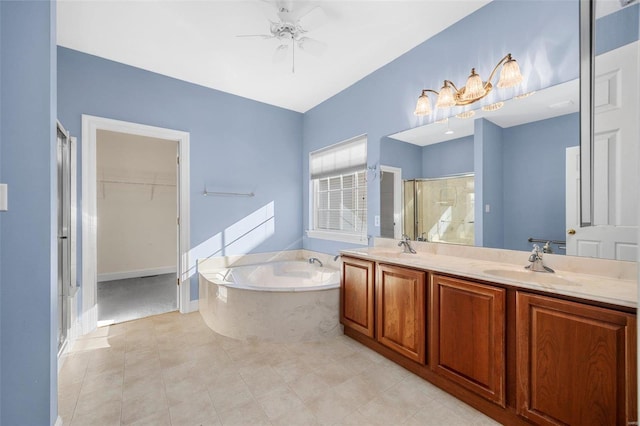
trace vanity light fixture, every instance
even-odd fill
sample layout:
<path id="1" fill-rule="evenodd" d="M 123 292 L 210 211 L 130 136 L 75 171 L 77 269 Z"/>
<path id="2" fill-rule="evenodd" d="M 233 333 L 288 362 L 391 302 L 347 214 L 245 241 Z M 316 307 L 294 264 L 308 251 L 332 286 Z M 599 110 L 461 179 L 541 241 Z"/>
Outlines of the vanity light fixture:
<path id="1" fill-rule="evenodd" d="M 462 119 L 467 119 L 472 117 L 475 115 L 475 111 L 474 110 L 471 110 L 467 111 L 457 114 L 456 117 Z"/>
<path id="2" fill-rule="evenodd" d="M 531 91 L 515 96 L 514 98 L 518 100 L 524 99 L 531 96 L 536 93 L 535 91 Z"/>
<path id="3" fill-rule="evenodd" d="M 499 88 L 506 88 L 513 87 L 522 82 L 523 78 L 517 62 L 510 53 L 500 60 L 491 73 L 487 81 L 483 81 L 473 67 L 465 86 L 459 89 L 449 80 L 444 80 L 443 86 L 439 92 L 431 89 L 423 89 L 418 99 L 414 114 L 420 116 L 430 115 L 432 112 L 431 102 L 427 94 L 429 92 L 437 95 L 436 108 L 447 108 L 455 106 L 462 106 L 471 104 L 483 98 L 489 94 L 493 88 L 492 81 L 498 69 L 501 67 L 499 80 L 496 86 Z"/>
<path id="4" fill-rule="evenodd" d="M 483 106 L 482 109 L 484 111 L 490 112 L 499 110 L 500 109 L 504 106 L 504 102 L 500 101 L 492 104 Z"/>

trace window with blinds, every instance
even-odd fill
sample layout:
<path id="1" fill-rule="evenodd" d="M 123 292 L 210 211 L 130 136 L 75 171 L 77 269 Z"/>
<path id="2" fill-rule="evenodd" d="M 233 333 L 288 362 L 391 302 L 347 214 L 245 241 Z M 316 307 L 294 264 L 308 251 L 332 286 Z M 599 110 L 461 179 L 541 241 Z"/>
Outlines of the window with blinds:
<path id="1" fill-rule="evenodd" d="M 352 242 L 366 242 L 367 222 L 366 144 L 366 136 L 362 136 L 310 153 L 310 173 L 312 193 L 312 228 L 307 234 L 312 237 Z"/>

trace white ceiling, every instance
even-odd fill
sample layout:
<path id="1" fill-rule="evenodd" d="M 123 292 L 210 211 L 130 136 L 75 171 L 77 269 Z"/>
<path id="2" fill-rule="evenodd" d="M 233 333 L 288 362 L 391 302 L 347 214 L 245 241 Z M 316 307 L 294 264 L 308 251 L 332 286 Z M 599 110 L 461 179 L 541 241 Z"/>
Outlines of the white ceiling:
<path id="1" fill-rule="evenodd" d="M 58 0 L 57 5 L 57 41 L 59 45 L 208 87 L 300 112 L 305 112 L 351 85 L 489 2 L 490 0 L 405 0 L 382 1 L 356 0 L 346 1 L 332 0 L 302 1 L 290 0 L 293 14 L 301 14 L 318 4 L 327 16 L 326 23 L 308 32 L 308 36 L 326 43 L 326 51 L 320 58 L 296 50 L 295 64 L 296 72 L 291 73 L 291 57 L 280 63 L 273 63 L 273 52 L 279 44 L 276 40 L 235 37 L 244 34 L 269 34 L 269 19 L 276 20 L 276 5 L 263 1 L 178 0 L 134 1 L 110 0 Z"/>

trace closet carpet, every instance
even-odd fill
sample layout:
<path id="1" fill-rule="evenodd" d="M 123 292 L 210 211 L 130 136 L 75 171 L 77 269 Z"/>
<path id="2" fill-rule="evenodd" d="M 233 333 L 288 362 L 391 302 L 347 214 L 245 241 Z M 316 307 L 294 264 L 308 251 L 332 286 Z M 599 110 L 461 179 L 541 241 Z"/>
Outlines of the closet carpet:
<path id="1" fill-rule="evenodd" d="M 177 310 L 176 289 L 176 275 L 171 273 L 146 277 L 134 278 L 101 282 L 98 283 L 98 317 L 99 325 L 104 325 L 123 322 L 169 312 Z"/>

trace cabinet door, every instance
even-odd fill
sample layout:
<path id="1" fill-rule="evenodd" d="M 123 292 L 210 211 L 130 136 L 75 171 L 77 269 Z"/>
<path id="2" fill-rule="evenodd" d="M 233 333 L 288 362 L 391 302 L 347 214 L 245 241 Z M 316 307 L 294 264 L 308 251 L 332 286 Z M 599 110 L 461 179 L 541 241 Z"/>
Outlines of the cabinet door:
<path id="1" fill-rule="evenodd" d="M 517 332 L 517 410 L 519 414 L 537 423 L 547 425 L 624 425 L 637 418 L 636 359 L 636 320 L 635 316 L 607 309 L 518 292 L 516 328 Z"/>
<path id="2" fill-rule="evenodd" d="M 395 266 L 379 264 L 376 286 L 377 310 L 377 340 L 382 344 L 411 359 L 420 363 L 425 363 L 425 305 L 426 301 L 425 290 L 425 272 Z"/>
<path id="3" fill-rule="evenodd" d="M 430 285 L 430 366 L 435 372 L 500 405 L 505 406 L 505 308 L 506 290 L 499 288 L 432 274 Z"/>
<path id="4" fill-rule="evenodd" d="M 374 338 L 374 262 L 351 258 L 347 257 L 343 257 L 343 264 L 341 284 L 340 315 L 340 320 L 343 325 L 351 328 L 370 337 Z"/>

